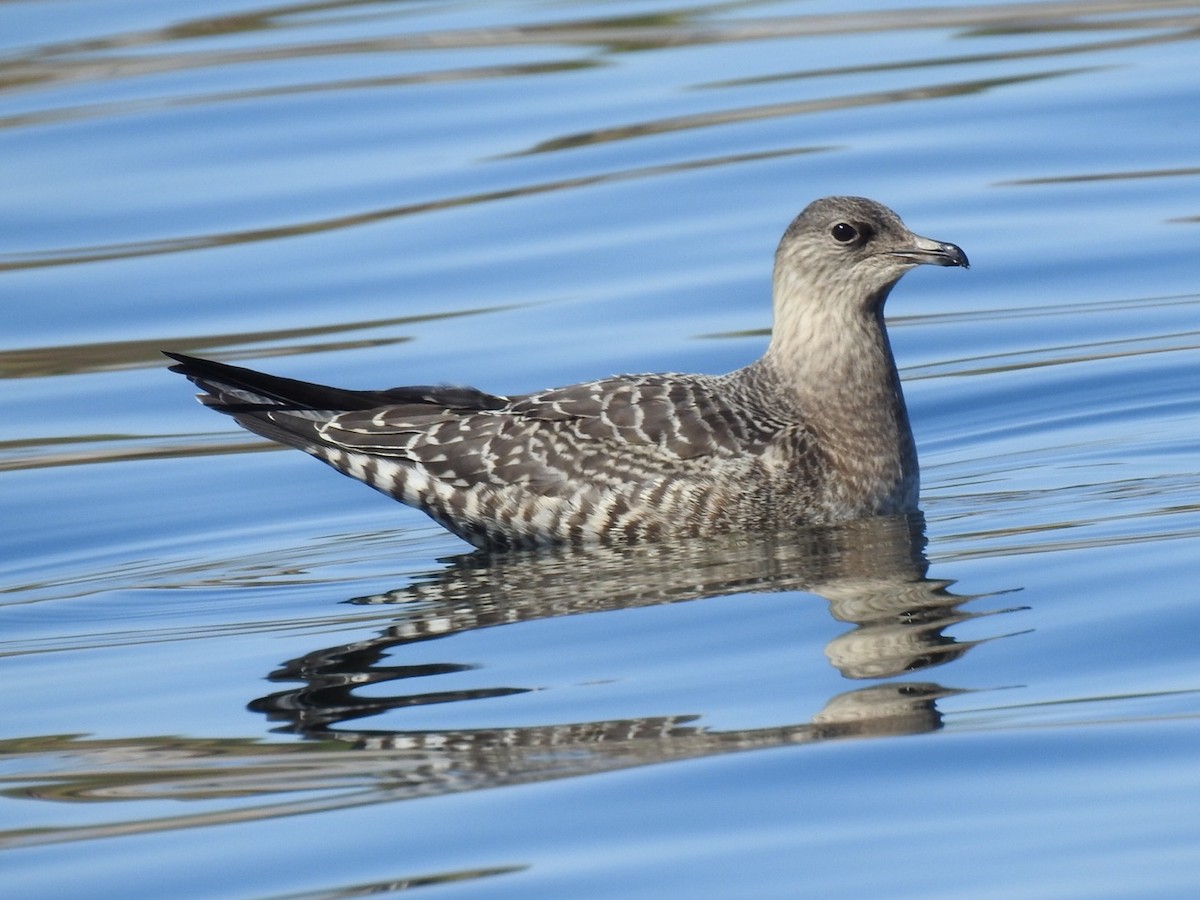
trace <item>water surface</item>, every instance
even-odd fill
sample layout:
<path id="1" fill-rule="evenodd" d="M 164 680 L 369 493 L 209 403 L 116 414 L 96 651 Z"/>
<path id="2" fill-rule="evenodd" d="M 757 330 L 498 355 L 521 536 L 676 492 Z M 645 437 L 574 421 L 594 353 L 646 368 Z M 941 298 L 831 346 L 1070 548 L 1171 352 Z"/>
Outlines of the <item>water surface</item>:
<path id="1" fill-rule="evenodd" d="M 340 897 L 413 890 L 441 897 L 1192 896 L 1200 881 L 1197 554 L 1200 323 L 1197 3 L 468 3 L 24 2 L 0 8 L 0 159 L 8 227 L 0 230 L 0 646 L 9 690 L 0 727 L 0 879 L 12 896 Z M 889 301 L 889 321 L 923 464 L 922 516 L 782 535 L 479 559 L 424 518 L 289 451 L 277 451 L 196 405 L 158 353 L 169 348 L 357 388 L 452 381 L 510 393 L 633 370 L 728 371 L 757 357 L 768 337 L 770 258 L 783 227 L 810 199 L 835 192 L 872 196 L 897 209 L 917 232 L 962 244 L 974 268 L 910 274 Z"/>

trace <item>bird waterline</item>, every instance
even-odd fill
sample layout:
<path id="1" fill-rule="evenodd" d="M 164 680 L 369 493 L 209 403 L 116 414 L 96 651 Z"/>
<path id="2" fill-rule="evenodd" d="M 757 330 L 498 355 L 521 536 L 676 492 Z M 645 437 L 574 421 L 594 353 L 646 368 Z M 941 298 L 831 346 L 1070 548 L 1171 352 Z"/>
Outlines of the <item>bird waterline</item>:
<path id="1" fill-rule="evenodd" d="M 915 447 L 882 313 L 887 294 L 905 272 L 920 264 L 968 267 L 967 257 L 958 246 L 914 235 L 888 208 L 865 198 L 831 197 L 812 202 L 787 228 L 775 256 L 773 340 L 761 360 L 726 375 L 623 375 L 528 395 L 504 397 L 469 388 L 405 387 L 379 391 L 351 391 L 302 382 L 172 353 L 178 371 L 203 390 L 200 400 L 255 433 L 306 452 L 427 515 L 481 550 L 767 530 L 912 511 L 916 507 L 919 477 Z"/>

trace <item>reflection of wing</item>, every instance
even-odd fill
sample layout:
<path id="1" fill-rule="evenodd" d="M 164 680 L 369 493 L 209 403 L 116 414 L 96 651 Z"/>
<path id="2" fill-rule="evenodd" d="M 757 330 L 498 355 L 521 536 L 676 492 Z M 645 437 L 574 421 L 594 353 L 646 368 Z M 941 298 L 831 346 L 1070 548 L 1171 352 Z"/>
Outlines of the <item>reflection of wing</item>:
<path id="1" fill-rule="evenodd" d="M 825 596 L 836 619 L 858 626 L 831 640 L 826 652 L 846 677 L 886 677 L 947 662 L 975 644 L 945 636 L 944 629 L 965 619 L 988 614 L 962 612 L 959 607 L 974 597 L 951 594 L 948 582 L 926 579 L 921 516 L 874 519 L 763 536 L 736 534 L 628 545 L 551 548 L 537 554 L 465 555 L 395 591 L 355 599 L 355 604 L 392 605 L 398 617 L 379 637 L 309 654 L 275 675 L 284 678 L 334 669 L 381 672 L 377 663 L 389 649 L 504 624 L 758 592 L 799 591 Z M 389 665 L 384 680 L 437 674 L 422 666 L 410 667 Z M 458 663 L 444 663 L 439 671 L 457 671 Z"/>
<path id="2" fill-rule="evenodd" d="M 945 582 L 926 579 L 921 517 L 916 515 L 869 520 L 771 535 L 726 534 L 715 537 L 630 545 L 551 548 L 538 554 L 464 555 L 393 592 L 355 600 L 393 609 L 396 620 L 378 634 L 350 644 L 314 651 L 287 663 L 269 678 L 292 685 L 250 704 L 286 729 L 316 739 L 344 741 L 378 754 L 387 768 L 388 797 L 413 797 L 470 790 L 762 748 L 875 736 L 925 733 L 942 727 L 938 700 L 962 692 L 919 680 L 872 684 L 828 697 L 808 721 L 775 723 L 766 727 L 719 730 L 708 726 L 696 709 L 663 710 L 663 715 L 622 718 L 580 716 L 562 722 L 471 728 L 476 701 L 537 690 L 543 685 L 514 683 L 514 668 L 505 664 L 503 678 L 491 683 L 477 657 L 456 659 L 454 640 L 409 655 L 410 644 L 436 641 L 493 626 L 752 592 L 792 591 L 836 597 L 839 614 L 858 610 L 868 617 L 849 633 L 863 638 L 834 658 L 851 678 L 867 670 L 887 676 L 946 660 L 972 646 L 942 635 L 941 628 L 970 616 L 956 608 L 971 598 L 951 595 Z M 460 727 L 432 730 L 402 725 L 419 706 L 457 704 L 449 715 Z M 797 593 L 796 603 L 811 604 L 817 598 Z M 445 678 L 470 669 L 470 679 Z M 481 643 L 468 641 L 472 655 Z"/>

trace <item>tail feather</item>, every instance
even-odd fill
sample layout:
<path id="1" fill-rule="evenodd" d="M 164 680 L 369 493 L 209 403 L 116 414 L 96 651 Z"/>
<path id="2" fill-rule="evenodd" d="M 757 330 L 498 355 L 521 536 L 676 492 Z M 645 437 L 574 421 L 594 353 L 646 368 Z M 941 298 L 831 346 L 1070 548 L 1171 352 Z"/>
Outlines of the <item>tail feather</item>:
<path id="1" fill-rule="evenodd" d="M 327 411 L 333 413 L 369 409 L 387 404 L 387 400 L 378 392 L 348 390 L 286 378 L 200 358 L 164 351 L 165 355 L 177 361 L 169 370 L 184 375 L 207 394 L 200 399 L 208 406 L 231 415 L 260 411 L 299 412 Z"/>
<path id="2" fill-rule="evenodd" d="M 369 408 L 368 404 L 353 392 L 265 374 L 244 368 L 174 353 L 164 353 L 178 363 L 169 369 L 186 377 L 203 392 L 197 398 L 206 406 L 231 416 L 247 430 L 273 441 L 313 453 L 320 443 L 317 426 L 343 410 Z"/>
<path id="3" fill-rule="evenodd" d="M 184 354 L 162 351 L 177 363 L 169 369 L 186 377 L 203 392 L 197 398 L 206 406 L 233 417 L 242 427 L 263 437 L 322 456 L 317 450 L 325 443 L 317 427 L 344 413 L 389 407 L 394 413 L 426 416 L 433 410 L 472 411 L 504 409 L 511 401 L 470 387 L 440 386 L 406 386 L 377 391 L 350 390 L 287 378 Z"/>
<path id="4" fill-rule="evenodd" d="M 422 385 L 398 387 L 375 391 L 349 390 L 272 375 L 241 367 L 163 350 L 165 355 L 177 362 L 169 370 L 183 375 L 208 394 L 201 400 L 217 410 L 231 414 L 268 408 L 278 411 L 304 412 L 325 411 L 335 413 L 374 409 L 386 406 L 416 406 L 427 412 L 430 406 L 445 409 L 469 411 L 502 409 L 510 403 L 509 398 L 493 395 L 471 387 Z"/>

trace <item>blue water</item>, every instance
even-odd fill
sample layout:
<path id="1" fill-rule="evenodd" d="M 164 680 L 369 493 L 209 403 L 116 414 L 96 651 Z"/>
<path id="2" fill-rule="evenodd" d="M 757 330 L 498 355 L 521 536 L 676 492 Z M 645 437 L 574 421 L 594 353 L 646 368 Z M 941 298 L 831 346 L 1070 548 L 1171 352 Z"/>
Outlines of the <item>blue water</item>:
<path id="1" fill-rule="evenodd" d="M 0 6 L 0 524 L 0 887 L 6 896 L 331 898 L 414 890 L 433 897 L 1192 897 L 1200 886 L 1198 606 L 1200 362 L 1198 2 L 1110 3 L 338 3 L 267 7 L 248 2 L 22 2 Z M 889 324 L 922 459 L 922 517 L 799 534 L 476 560 L 430 521 L 290 451 L 277 451 L 195 404 L 157 351 L 172 348 L 353 388 L 453 381 L 511 393 L 626 371 L 727 371 L 756 358 L 767 342 L 771 253 L 788 220 L 811 199 L 836 192 L 869 195 L 897 209 L 915 231 L 964 246 L 973 269 L 912 272 L 889 299 Z"/>

